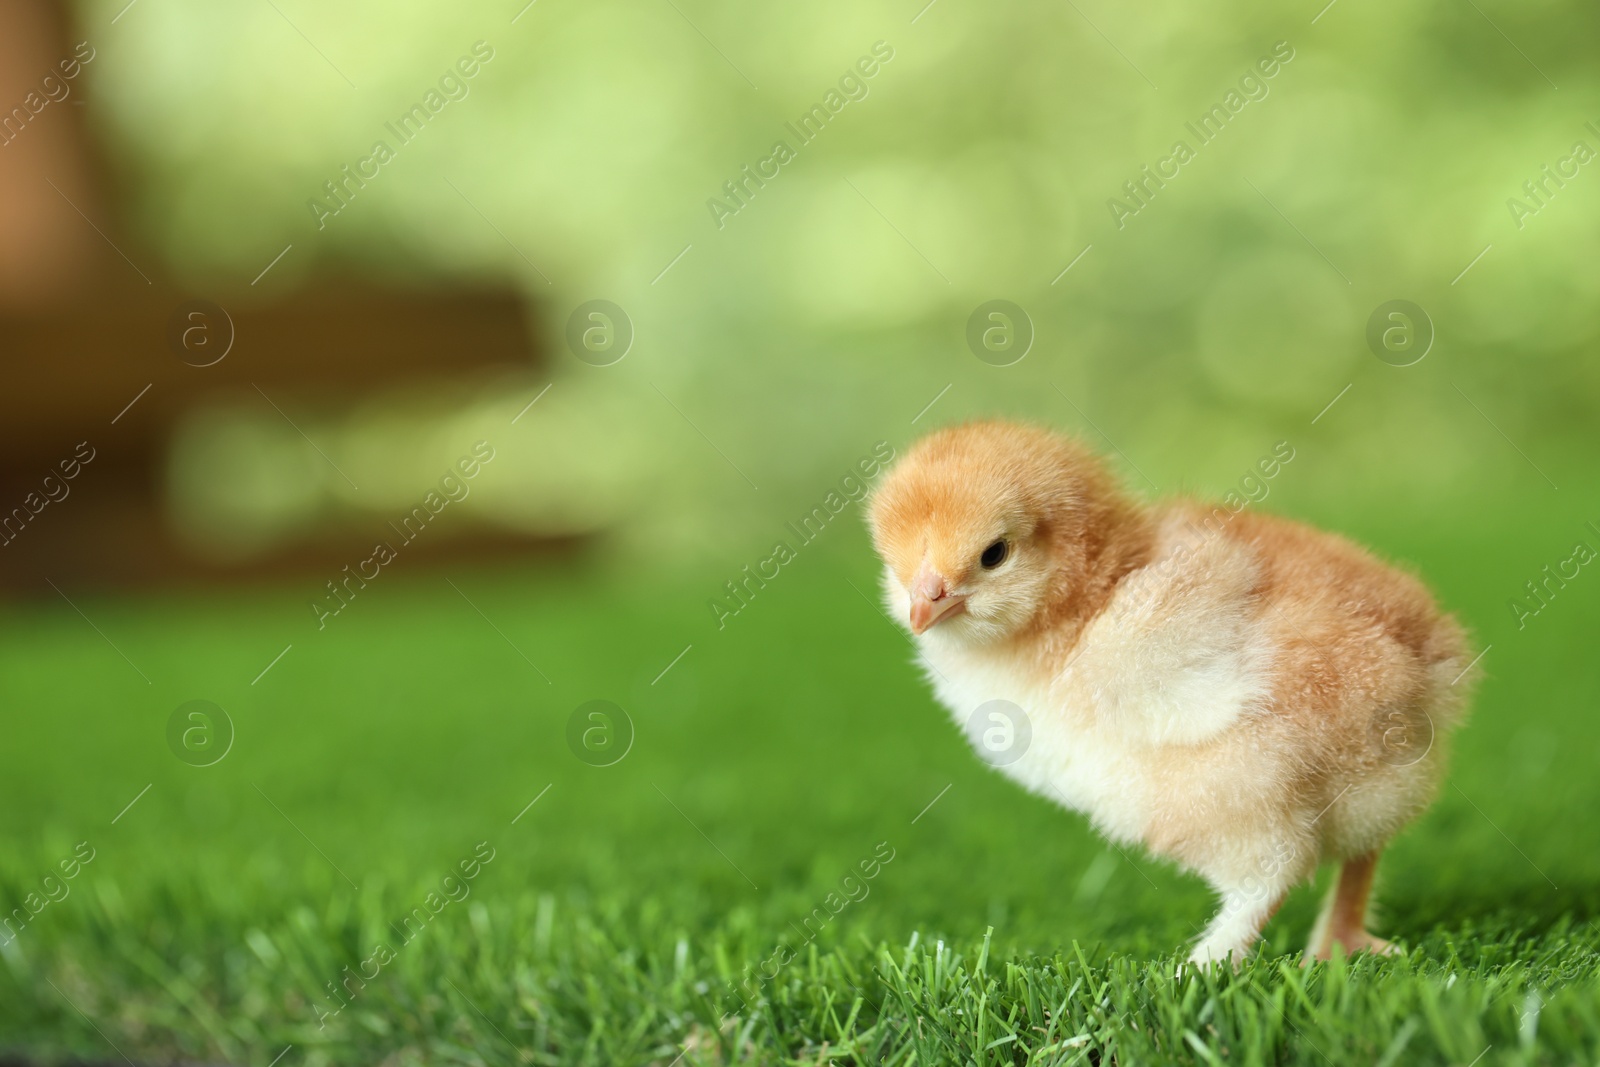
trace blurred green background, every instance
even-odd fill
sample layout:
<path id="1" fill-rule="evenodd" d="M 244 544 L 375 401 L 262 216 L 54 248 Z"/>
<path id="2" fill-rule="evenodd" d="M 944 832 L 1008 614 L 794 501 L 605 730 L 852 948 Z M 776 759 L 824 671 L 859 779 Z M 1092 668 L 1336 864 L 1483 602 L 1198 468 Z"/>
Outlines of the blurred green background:
<path id="1" fill-rule="evenodd" d="M 1109 435 L 1163 489 L 1222 490 L 1275 440 L 1308 438 L 1307 423 L 1349 382 L 1356 386 L 1316 429 L 1320 493 L 1341 499 L 1469 492 L 1528 470 L 1452 382 L 1554 478 L 1590 459 L 1575 441 L 1594 417 L 1600 282 L 1595 171 L 1585 167 L 1519 228 L 1507 201 L 1583 142 L 1600 151 L 1594 67 L 1586 61 L 1596 13 L 1580 5 L 1356 5 L 1259 10 L 1026 4 L 981 8 L 936 4 L 835 4 L 749 13 L 737 5 L 453 5 L 213 8 L 179 1 L 132 8 L 95 65 L 103 134 L 124 177 L 137 230 L 194 286 L 253 275 L 287 242 L 295 247 L 260 285 L 290 287 L 328 264 L 414 278 L 510 277 L 539 303 L 556 388 L 507 436 L 512 466 L 582 471 L 590 488 L 623 485 L 630 522 L 609 507 L 594 516 L 655 552 L 724 560 L 737 544 L 879 439 L 905 440 L 913 417 L 947 385 L 953 386 L 918 426 L 1000 412 Z M 1363 342 L 1368 315 L 1393 298 L 1420 303 L 1438 331 L 1431 354 L 1404 372 L 1377 363 Z M 571 359 L 561 335 L 569 312 L 595 297 L 621 304 L 637 335 L 618 365 L 594 369 Z M 997 297 L 1022 305 L 1037 331 L 1033 351 L 1011 368 L 980 364 L 962 342 L 968 315 Z M 411 144 L 385 130 L 481 39 L 495 54 Z M 894 55 L 809 145 L 787 130 L 881 40 Z M 1282 40 L 1294 55 L 1210 145 L 1187 131 Z M 380 140 L 395 141 L 396 157 L 319 231 L 306 202 Z M 782 139 L 797 155 L 719 230 L 706 203 Z M 1106 204 L 1184 139 L 1197 156 L 1120 230 Z M 483 487 L 559 493 L 521 469 Z M 694 427 L 762 488 L 754 494 Z M 91 25 L 121 6 L 85 7 Z"/>
<path id="2" fill-rule="evenodd" d="M 882 440 L 898 450 L 932 427 L 979 415 L 1024 418 L 1083 435 L 1140 496 L 1253 494 L 1252 506 L 1341 531 L 1418 571 L 1477 635 L 1487 676 L 1439 803 L 1385 860 L 1383 930 L 1435 959 L 1542 937 L 1547 949 L 1600 915 L 1600 861 L 1584 817 L 1600 800 L 1594 655 L 1600 584 L 1586 566 L 1530 618 L 1512 604 L 1582 542 L 1599 550 L 1600 167 L 1575 159 L 1600 150 L 1593 7 L 1558 3 L 1244 7 L 830 3 L 756 10 L 726 2 L 203 5 L 193 0 L 78 5 L 78 35 L 96 42 L 87 125 L 105 157 L 124 234 L 182 290 L 248 309 L 352 277 L 399 291 L 508 284 L 527 302 L 534 358 L 510 375 L 396 384 L 377 376 L 355 401 L 272 412 L 252 396 L 220 396 L 175 421 L 157 481 L 171 532 L 203 553 L 253 560 L 334 525 L 379 537 L 480 439 L 497 453 L 448 512 L 455 553 L 415 564 L 406 551 L 322 629 L 311 609 L 338 565 L 130 590 L 46 574 L 63 589 L 1 605 L 0 901 L 20 902 L 80 839 L 99 850 L 72 892 L 0 949 L 12 991 L 0 1013 L 14 1045 L 108 1054 L 39 979 L 49 977 L 134 1049 L 265 1062 L 287 1041 L 318 1063 L 452 1052 L 424 1018 L 447 964 L 415 954 L 330 1037 L 315 1026 L 318 991 L 483 839 L 499 852 L 429 952 L 461 960 L 497 941 L 533 959 L 516 1015 L 625 1027 L 625 995 L 556 1006 L 563 939 L 604 930 L 606 977 L 729 972 L 770 952 L 851 866 L 887 840 L 897 858 L 822 941 L 999 938 L 1006 951 L 1170 953 L 1209 916 L 1200 883 L 1097 841 L 1080 820 L 1024 795 L 975 761 L 919 680 L 906 639 L 881 615 L 861 505 L 852 504 L 724 626 L 710 605 Z M 165 732 L 174 707 L 196 698 L 223 706 L 237 733 L 225 759 L 201 769 L 175 759 Z M 616 766 L 584 766 L 565 740 L 572 709 L 597 697 L 625 708 L 637 737 Z M 991 299 L 1020 306 L 1034 338 L 1022 359 L 998 367 L 968 347 L 969 317 Z M 596 298 L 621 307 L 634 338 L 610 366 L 568 345 L 569 317 Z M 388 131 L 478 41 L 493 53 L 408 144 Z M 1426 354 L 1369 347 L 1369 320 L 1394 299 L 1419 305 Z M 1276 49 L 1293 54 L 1208 144 L 1189 130 Z M 396 152 L 322 227 L 307 204 L 381 140 Z M 1196 154 L 1120 228 L 1108 203 L 1182 141 Z M 781 141 L 795 154 L 720 227 L 708 202 Z M 808 144 L 789 129 L 878 46 L 879 68 Z M 520 557 L 478 560 L 468 530 L 511 529 L 540 541 Z M 1316 903 L 1301 893 L 1267 931 L 1274 951 L 1297 949 Z M 1279 441 L 1295 453 L 1262 494 L 1247 477 Z"/>

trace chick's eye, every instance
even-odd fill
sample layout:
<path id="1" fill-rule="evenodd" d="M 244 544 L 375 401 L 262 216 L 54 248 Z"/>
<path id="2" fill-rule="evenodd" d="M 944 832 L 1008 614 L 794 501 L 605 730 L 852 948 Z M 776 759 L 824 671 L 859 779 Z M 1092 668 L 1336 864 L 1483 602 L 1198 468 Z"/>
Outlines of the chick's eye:
<path id="1" fill-rule="evenodd" d="M 986 569 L 992 569 L 999 566 L 1007 557 L 1009 550 L 1007 542 L 1003 540 L 998 540 L 986 548 L 980 556 L 980 563 Z"/>

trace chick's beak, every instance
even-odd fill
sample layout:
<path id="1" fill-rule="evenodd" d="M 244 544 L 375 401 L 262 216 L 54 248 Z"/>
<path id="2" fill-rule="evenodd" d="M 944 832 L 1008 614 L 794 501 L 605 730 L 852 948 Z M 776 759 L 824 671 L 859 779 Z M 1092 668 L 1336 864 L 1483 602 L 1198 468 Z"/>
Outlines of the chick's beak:
<path id="1" fill-rule="evenodd" d="M 909 623 L 914 634 L 921 634 L 942 619 L 964 610 L 965 596 L 949 592 L 948 582 L 924 560 L 917 572 L 910 587 Z"/>

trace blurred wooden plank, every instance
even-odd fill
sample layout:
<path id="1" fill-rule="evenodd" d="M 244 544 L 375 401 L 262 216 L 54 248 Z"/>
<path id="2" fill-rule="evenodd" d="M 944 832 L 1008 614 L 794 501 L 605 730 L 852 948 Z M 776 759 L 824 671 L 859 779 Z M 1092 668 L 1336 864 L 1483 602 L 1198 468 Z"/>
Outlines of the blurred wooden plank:
<path id="1" fill-rule="evenodd" d="M 211 366 L 190 366 L 168 344 L 169 329 L 186 298 L 169 290 L 163 299 L 121 288 L 67 309 L 0 316 L 0 352 L 6 353 L 0 401 L 0 485 L 7 481 L 6 471 L 52 463 L 63 446 L 108 431 L 112 421 L 147 386 L 151 387 L 116 423 L 117 438 L 148 457 L 177 415 L 212 391 L 260 388 L 277 398 L 280 393 L 347 401 L 374 388 L 498 369 L 529 369 L 536 365 L 532 325 L 521 295 L 511 290 L 394 290 L 351 282 L 320 284 L 283 303 L 223 306 L 226 318 L 205 324 L 213 347 L 222 343 L 231 319 L 232 344 L 225 357 Z"/>

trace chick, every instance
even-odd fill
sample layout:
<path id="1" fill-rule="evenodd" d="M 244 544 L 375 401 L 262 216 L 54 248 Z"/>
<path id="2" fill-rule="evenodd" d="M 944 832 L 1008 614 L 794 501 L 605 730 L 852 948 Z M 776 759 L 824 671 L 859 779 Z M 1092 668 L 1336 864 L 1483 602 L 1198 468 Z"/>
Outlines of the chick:
<path id="1" fill-rule="evenodd" d="M 1244 957 L 1285 895 L 1329 860 L 1342 865 L 1305 957 L 1327 959 L 1333 948 L 1389 952 L 1392 946 L 1364 929 L 1375 864 L 1384 845 L 1431 801 L 1444 763 L 1443 739 L 1462 717 L 1473 664 L 1464 633 L 1417 580 L 1342 539 L 1283 519 L 1176 500 L 1148 507 L 1124 494 L 1096 457 L 1070 438 L 1006 422 L 980 422 L 940 431 L 918 442 L 881 482 L 872 499 L 869 519 L 891 614 L 912 631 L 933 690 L 981 752 L 998 737 L 1016 739 L 1015 722 L 999 734 L 979 709 L 1007 700 L 1025 715 L 1026 748 L 994 762 L 1026 788 L 1086 815 L 1097 830 L 1120 845 L 1137 843 L 1206 879 L 1220 896 L 1220 909 L 1192 950 L 1196 964 Z"/>

